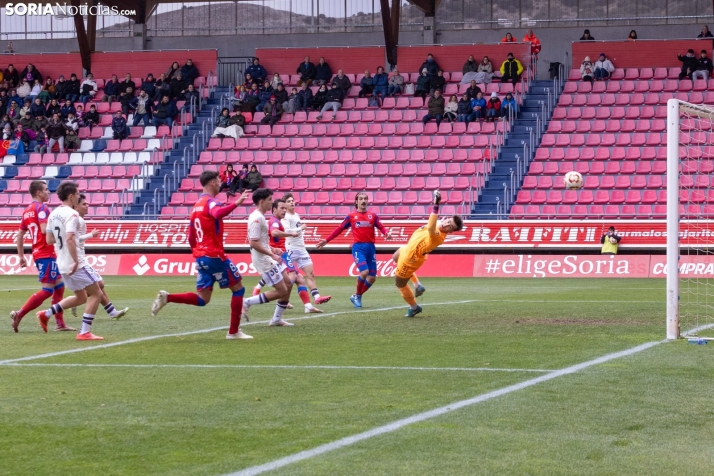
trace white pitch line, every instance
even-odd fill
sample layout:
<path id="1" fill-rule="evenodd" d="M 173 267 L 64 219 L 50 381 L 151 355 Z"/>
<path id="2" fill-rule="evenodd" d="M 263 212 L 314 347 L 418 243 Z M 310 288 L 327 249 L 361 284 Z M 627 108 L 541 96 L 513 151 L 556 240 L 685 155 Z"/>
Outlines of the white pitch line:
<path id="1" fill-rule="evenodd" d="M 376 370 L 399 371 L 451 371 L 474 372 L 522 372 L 543 373 L 551 372 L 555 370 L 544 369 L 500 368 L 492 368 L 486 367 L 474 368 L 452 367 L 411 367 L 377 366 L 301 365 L 252 365 L 208 364 L 102 364 L 80 363 L 13 363 L 2 365 L 10 367 L 56 367 L 125 368 L 165 368 L 198 369 L 278 369 L 301 370 L 321 369 L 330 370 Z"/>
<path id="2" fill-rule="evenodd" d="M 460 409 L 469 406 L 480 403 L 530 387 L 563 376 L 573 374 L 590 367 L 646 350 L 663 342 L 657 341 L 644 344 L 622 351 L 613 353 L 559 370 L 490 392 L 421 413 L 344 438 L 281 458 L 265 464 L 251 467 L 232 473 L 226 476 L 253 476 L 282 468 L 291 464 L 312 458 L 374 437 L 393 432 L 407 426 L 440 416 Z"/>

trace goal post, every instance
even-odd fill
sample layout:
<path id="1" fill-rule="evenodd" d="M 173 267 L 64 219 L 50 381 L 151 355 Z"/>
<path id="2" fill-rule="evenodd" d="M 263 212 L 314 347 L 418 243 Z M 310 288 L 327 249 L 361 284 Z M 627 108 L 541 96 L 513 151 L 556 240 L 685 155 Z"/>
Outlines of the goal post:
<path id="1" fill-rule="evenodd" d="M 712 341 L 714 334 L 714 220 L 709 218 L 714 216 L 714 188 L 712 181 L 714 174 L 714 108 L 673 99 L 667 101 L 667 138 L 666 215 L 667 219 L 666 292 L 666 339 L 695 336 Z"/>

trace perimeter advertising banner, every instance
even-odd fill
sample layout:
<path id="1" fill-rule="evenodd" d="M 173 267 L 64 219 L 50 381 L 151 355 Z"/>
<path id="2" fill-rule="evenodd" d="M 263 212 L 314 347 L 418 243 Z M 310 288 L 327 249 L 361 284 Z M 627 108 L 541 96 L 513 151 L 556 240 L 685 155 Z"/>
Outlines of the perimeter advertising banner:
<path id="1" fill-rule="evenodd" d="M 666 222 L 651 220 L 618 220 L 612 221 L 594 220 L 494 220 L 490 221 L 466 221 L 463 231 L 450 234 L 442 247 L 464 249 L 569 249 L 600 248 L 600 238 L 610 225 L 614 225 L 622 237 L 621 248 L 666 249 Z M 96 239 L 87 242 L 87 249 L 125 248 L 155 250 L 170 248 L 187 248 L 188 221 L 88 221 L 88 230 L 96 229 L 101 232 Z M 714 241 L 714 221 L 691 221 L 680 223 L 680 242 L 684 247 L 699 246 L 704 242 Z M 426 220 L 396 221 L 387 220 L 382 223 L 392 232 L 392 241 L 385 241 L 383 236 L 378 236 L 377 247 L 392 248 L 405 244 L 416 229 L 425 224 Z M 224 243 L 227 250 L 238 251 L 248 249 L 246 221 L 226 221 Z M 307 228 L 303 234 L 308 248 L 330 234 L 340 222 L 336 221 L 316 221 L 306 220 Z M 0 247 L 13 248 L 19 222 L 0 222 Z M 329 244 L 329 248 L 346 249 L 352 242 L 352 233 L 349 229 Z"/>
<path id="2" fill-rule="evenodd" d="M 667 272 L 665 255 L 537 255 L 524 254 L 498 255 L 437 255 L 431 255 L 419 272 L 420 277 L 572 278 L 665 278 Z M 101 274 L 107 276 L 196 276 L 195 262 L 191 255 L 187 254 L 96 254 L 87 256 L 88 262 Z M 327 277 L 357 276 L 357 271 L 350 253 L 313 255 L 313 259 L 317 275 Z M 692 278 L 714 278 L 714 256 L 702 255 L 698 256 L 682 256 L 680 270 L 681 276 Z M 37 275 L 31 256 L 28 256 L 28 268 L 20 268 L 18 255 L 0 254 L 0 275 Z M 257 273 L 252 265 L 249 253 L 237 253 L 228 255 L 243 276 L 257 278 Z M 390 254 L 378 254 L 378 276 L 384 278 L 393 276 L 395 267 Z"/>

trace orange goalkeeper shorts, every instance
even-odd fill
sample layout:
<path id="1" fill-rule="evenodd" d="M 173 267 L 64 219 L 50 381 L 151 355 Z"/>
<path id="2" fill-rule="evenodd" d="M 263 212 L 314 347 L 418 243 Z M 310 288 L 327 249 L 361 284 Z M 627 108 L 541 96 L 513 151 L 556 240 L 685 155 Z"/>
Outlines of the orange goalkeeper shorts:
<path id="1" fill-rule="evenodd" d="M 395 276 L 405 279 L 408 279 L 423 265 L 424 261 L 423 259 L 417 259 L 410 253 L 404 253 L 405 250 L 401 250 L 399 258 L 395 272 Z"/>

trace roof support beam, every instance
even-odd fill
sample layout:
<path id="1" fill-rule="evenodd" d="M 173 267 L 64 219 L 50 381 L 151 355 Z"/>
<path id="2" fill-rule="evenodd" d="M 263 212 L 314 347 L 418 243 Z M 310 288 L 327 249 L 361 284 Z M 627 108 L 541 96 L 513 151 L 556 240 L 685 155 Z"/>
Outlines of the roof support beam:
<path id="1" fill-rule="evenodd" d="M 390 10 L 389 0 L 380 0 L 381 14 L 382 18 L 387 60 L 392 68 L 397 65 L 397 50 L 399 33 L 400 13 L 400 0 L 392 0 L 392 5 Z"/>
<path id="2" fill-rule="evenodd" d="M 75 28 L 77 33 L 77 37 L 83 69 L 88 72 L 91 71 L 91 49 L 84 23 L 84 19 L 79 10 L 80 4 L 80 0 L 71 0 L 72 6 L 77 7 L 77 13 L 75 13 L 74 18 Z M 94 25 L 96 30 L 96 22 Z"/>

